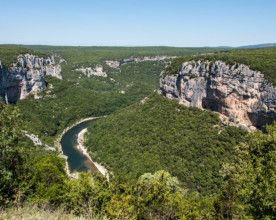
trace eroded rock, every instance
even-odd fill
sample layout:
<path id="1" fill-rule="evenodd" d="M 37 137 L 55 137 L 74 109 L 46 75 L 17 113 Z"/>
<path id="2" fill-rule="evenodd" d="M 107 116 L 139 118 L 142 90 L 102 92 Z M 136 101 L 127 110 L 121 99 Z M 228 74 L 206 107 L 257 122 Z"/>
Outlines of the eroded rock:
<path id="1" fill-rule="evenodd" d="M 237 64 L 231 65 L 221 61 L 210 62 L 208 61 L 190 61 L 182 64 L 182 68 L 177 75 L 166 75 L 161 78 L 160 83 L 160 92 L 168 98 L 178 100 L 180 104 L 190 107 L 195 107 L 203 109 L 209 109 L 219 113 L 223 123 L 242 127 L 249 130 L 254 130 L 256 127 L 259 128 L 266 124 L 271 123 L 276 119 L 276 89 L 264 79 L 264 75 L 257 71 L 251 70 L 248 66 L 241 64 Z"/>
<path id="2" fill-rule="evenodd" d="M 176 58 L 176 56 L 147 56 L 143 57 L 132 57 L 124 59 L 118 60 L 109 60 L 105 61 L 106 63 L 109 67 L 117 69 L 121 67 L 120 66 L 131 63 L 137 63 L 151 61 L 165 61 L 170 60 Z"/>
<path id="3" fill-rule="evenodd" d="M 32 141 L 35 146 L 43 146 L 45 150 L 50 151 L 56 151 L 56 149 L 55 148 L 50 146 L 46 144 L 43 144 L 42 142 L 37 135 L 31 134 L 26 131 L 22 131 L 25 135 L 27 137 Z"/>
<path id="4" fill-rule="evenodd" d="M 49 57 L 45 58 L 36 56 L 34 55 L 26 54 L 24 55 L 19 55 L 17 59 L 17 63 L 12 64 L 12 66 L 4 69 L 0 61 L 0 91 L 1 95 L 7 103 L 15 103 L 17 100 L 26 98 L 29 94 L 33 94 L 36 98 L 39 93 L 46 89 L 47 85 L 45 78 L 46 75 L 51 76 L 62 79 L 60 63 L 56 64 L 54 57 Z"/>
<path id="5" fill-rule="evenodd" d="M 76 71 L 80 72 L 85 75 L 89 77 L 94 76 L 107 77 L 107 75 L 105 71 L 104 73 L 103 67 L 101 65 L 97 65 L 97 66 L 93 68 L 91 67 L 85 67 L 87 68 L 82 67 L 75 70 Z"/>

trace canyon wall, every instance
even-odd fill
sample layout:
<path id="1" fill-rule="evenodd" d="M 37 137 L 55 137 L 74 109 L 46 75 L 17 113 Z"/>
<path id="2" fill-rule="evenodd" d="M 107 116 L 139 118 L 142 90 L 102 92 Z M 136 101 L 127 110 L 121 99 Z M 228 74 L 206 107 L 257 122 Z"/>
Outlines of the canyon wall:
<path id="1" fill-rule="evenodd" d="M 132 57 L 119 60 L 109 60 L 105 61 L 108 66 L 112 68 L 120 68 L 120 66 L 127 64 L 134 63 L 138 63 L 152 61 L 167 61 L 176 58 L 176 56 L 169 56 L 163 55 L 165 56 L 152 56 L 136 57 Z"/>
<path id="2" fill-rule="evenodd" d="M 93 68 L 94 67 L 83 67 L 76 69 L 75 70 L 75 71 L 80 72 L 85 75 L 89 77 L 94 76 L 98 76 L 106 78 L 107 76 L 106 72 L 104 71 L 102 66 L 101 65 L 97 65 Z"/>
<path id="3" fill-rule="evenodd" d="M 35 97 L 41 92 L 46 89 L 47 83 L 45 79 L 45 75 L 51 76 L 62 79 L 60 63 L 55 63 L 54 57 L 49 57 L 45 58 L 36 56 L 34 55 L 27 54 L 23 55 L 19 55 L 17 58 L 17 62 L 12 64 L 10 67 L 5 67 L 0 63 L 0 94 L 7 103 L 15 103 L 17 100 L 26 98 L 29 94 L 33 94 Z"/>
<path id="4" fill-rule="evenodd" d="M 251 70 L 248 66 L 241 64 L 235 64 L 231 65 L 221 61 L 210 62 L 208 61 L 190 61 L 182 64 L 181 70 L 176 75 L 163 75 L 160 81 L 160 92 L 165 96 L 169 98 L 178 100 L 180 104 L 190 107 L 195 107 L 203 109 L 208 109 L 219 113 L 222 121 L 225 124 L 237 126 L 250 130 L 261 127 L 266 124 L 272 123 L 276 118 L 276 89 L 269 82 L 264 79 L 264 75 L 257 71 Z"/>

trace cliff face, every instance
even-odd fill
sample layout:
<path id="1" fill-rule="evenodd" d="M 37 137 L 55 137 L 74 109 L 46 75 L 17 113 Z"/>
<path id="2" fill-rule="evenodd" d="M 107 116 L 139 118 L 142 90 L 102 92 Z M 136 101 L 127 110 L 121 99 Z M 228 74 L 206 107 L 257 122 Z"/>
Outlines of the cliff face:
<path id="1" fill-rule="evenodd" d="M 83 68 L 85 67 L 82 67 L 74 70 L 80 72 L 85 75 L 89 77 L 94 76 L 107 77 L 107 75 L 105 71 L 104 73 L 103 67 L 101 65 L 97 65 L 95 68 L 89 67 Z"/>
<path id="2" fill-rule="evenodd" d="M 107 60 L 106 63 L 109 67 L 114 68 L 120 68 L 120 66 L 131 63 L 138 63 L 152 61 L 168 61 L 168 60 L 176 58 L 176 56 L 167 56 L 163 55 L 165 56 L 154 56 L 136 57 L 132 57 L 124 59 L 118 60 Z"/>
<path id="3" fill-rule="evenodd" d="M 7 103 L 15 103 L 19 99 L 23 99 L 30 94 L 34 94 L 35 96 L 40 92 L 46 89 L 47 82 L 45 80 L 45 76 L 47 75 L 55 77 L 62 79 L 61 73 L 61 69 L 60 65 L 55 63 L 54 57 L 43 58 L 28 54 L 23 55 L 19 55 L 17 59 L 17 63 L 12 64 L 12 66 L 8 68 L 4 68 L 0 63 L 0 91 L 1 95 Z"/>
<path id="4" fill-rule="evenodd" d="M 253 130 L 261 127 L 265 124 L 273 122 L 276 118 L 276 89 L 264 79 L 264 76 L 260 72 L 251 70 L 248 66 L 241 64 L 230 65 L 220 61 L 213 62 L 205 61 L 190 61 L 182 64 L 182 68 L 177 75 L 167 75 L 162 77 L 160 81 L 160 90 L 162 94 L 169 98 L 178 100 L 180 104 L 190 107 L 194 107 L 211 110 L 219 113 L 223 123 L 242 127 L 249 130 Z"/>

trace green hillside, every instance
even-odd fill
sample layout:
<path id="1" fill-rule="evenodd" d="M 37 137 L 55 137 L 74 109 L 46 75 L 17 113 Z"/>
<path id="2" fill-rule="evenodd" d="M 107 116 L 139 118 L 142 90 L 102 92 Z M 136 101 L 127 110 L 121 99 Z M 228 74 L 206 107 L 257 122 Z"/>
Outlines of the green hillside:
<path id="1" fill-rule="evenodd" d="M 86 144 L 89 149 L 90 153 L 95 160 L 102 163 L 113 172 L 115 176 L 119 176 L 123 179 L 133 179 L 146 172 L 153 172 L 162 169 L 169 171 L 172 175 L 177 176 L 185 186 L 192 190 L 196 190 L 204 194 L 215 192 L 219 189 L 222 182 L 222 178 L 219 173 L 222 163 L 230 160 L 233 153 L 233 147 L 242 140 L 244 133 L 243 131 L 233 127 L 223 128 L 219 127 L 219 120 L 216 114 L 194 108 L 188 108 L 181 106 L 174 101 L 171 101 L 156 94 L 149 97 L 144 104 L 140 102 L 117 112 L 103 119 L 97 120 L 89 129 L 88 139 Z"/>
<path id="2" fill-rule="evenodd" d="M 151 93 L 154 89 L 158 88 L 158 81 L 160 72 L 165 65 L 157 62 L 155 66 L 150 63 L 144 63 L 142 64 L 132 64 L 124 66 L 120 72 L 119 70 L 109 71 L 108 74 L 110 78 L 92 77 L 90 78 L 82 76 L 76 80 L 60 80 L 52 78 L 48 78 L 48 82 L 53 85 L 53 89 L 49 89 L 51 96 L 47 96 L 46 91 L 42 99 L 34 100 L 31 96 L 27 99 L 19 101 L 16 105 L 20 108 L 24 120 L 29 130 L 38 134 L 47 141 L 52 141 L 55 136 L 71 123 L 85 117 L 106 115 L 120 108 L 124 107 L 137 101 L 143 97 Z M 74 72 L 79 76 L 82 74 Z M 115 81 L 110 80 L 112 77 Z"/>

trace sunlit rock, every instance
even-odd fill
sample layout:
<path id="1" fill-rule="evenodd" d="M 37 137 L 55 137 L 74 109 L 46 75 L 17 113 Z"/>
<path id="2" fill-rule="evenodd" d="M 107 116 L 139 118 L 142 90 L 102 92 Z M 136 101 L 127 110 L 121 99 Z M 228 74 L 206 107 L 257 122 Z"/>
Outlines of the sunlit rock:
<path id="1" fill-rule="evenodd" d="M 210 62 L 208 61 L 190 61 L 182 64 L 181 70 L 175 75 L 163 75 L 160 81 L 160 92 L 165 96 L 169 98 L 178 100 L 180 104 L 190 107 L 195 107 L 203 109 L 209 109 L 219 113 L 223 123 L 242 127 L 249 130 L 253 130 L 276 120 L 276 90 L 269 82 L 264 79 L 264 75 L 257 71 L 251 70 L 248 66 L 241 64 L 235 64 L 231 65 L 221 61 Z"/>

